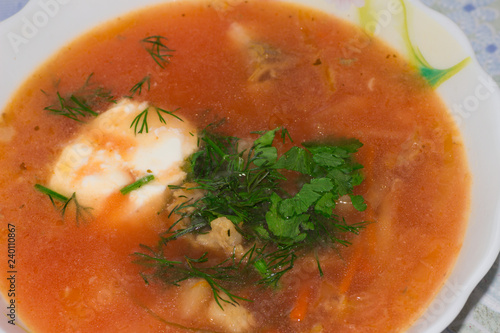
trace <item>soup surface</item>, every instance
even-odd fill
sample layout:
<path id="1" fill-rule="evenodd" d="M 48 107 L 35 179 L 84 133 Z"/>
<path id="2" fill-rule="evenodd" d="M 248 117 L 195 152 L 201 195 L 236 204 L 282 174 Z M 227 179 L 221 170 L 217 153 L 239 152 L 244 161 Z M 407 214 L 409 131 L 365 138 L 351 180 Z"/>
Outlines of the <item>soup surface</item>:
<path id="1" fill-rule="evenodd" d="M 16 229 L 16 306 L 18 316 L 32 332 L 393 332 L 405 330 L 425 309 L 450 272 L 461 245 L 467 215 L 470 179 L 461 138 L 444 105 L 429 85 L 408 62 L 377 39 L 340 20 L 312 10 L 272 1 L 246 1 L 238 2 L 178 2 L 147 9 L 111 21 L 67 45 L 29 77 L 2 113 L 0 153 L 0 192 L 1 246 L 7 249 L 9 229 Z M 242 138 L 242 147 L 259 138 L 254 132 L 286 128 L 294 142 L 277 143 L 280 152 L 307 141 L 327 141 L 333 138 L 355 138 L 364 144 L 353 157 L 362 165 L 364 180 L 353 192 L 364 197 L 367 207 L 363 212 L 354 209 L 350 198 L 339 198 L 334 212 L 350 225 L 367 221 L 358 233 L 339 233 L 338 239 L 351 245 L 332 244 L 298 255 L 292 268 L 273 286 L 238 283 L 233 293 L 246 299 L 218 307 L 206 279 L 198 277 L 178 282 L 178 286 L 147 278 L 148 267 L 137 263 L 137 253 L 147 253 L 145 246 L 153 247 L 179 216 L 172 214 L 173 202 L 183 196 L 166 184 L 182 185 L 185 174 L 184 160 L 197 150 L 196 142 L 205 127 L 217 123 L 216 133 Z M 159 190 L 156 199 L 129 199 L 115 190 L 114 175 L 124 164 L 135 165 L 124 177 L 136 181 L 139 174 L 155 174 Z M 199 235 L 171 241 L 163 251 L 173 260 L 201 257 L 211 243 Z M 79 109 L 86 117 L 56 114 L 55 109 L 85 94 L 86 104 Z M 86 184 L 76 167 L 101 171 L 90 195 L 79 192 Z M 73 192 L 81 199 L 80 216 L 74 199 L 65 211 L 56 196 L 47 196 L 49 187 L 69 199 Z M 149 133 L 135 117 L 149 107 Z M 127 156 L 129 148 L 136 145 L 156 154 Z M 118 140 L 107 142 L 114 129 L 130 131 Z M 229 255 L 218 247 L 210 253 L 220 262 Z M 117 158 L 107 174 L 103 172 L 108 154 Z M 157 163 L 165 163 L 170 176 L 158 176 Z M 96 155 L 99 140 L 106 142 L 102 159 Z M 1 289 L 7 298 L 9 280 L 0 278 Z M 239 240 L 240 251 L 248 250 L 252 243 Z M 231 222 L 222 232 L 237 234 Z M 3 273 L 9 270 L 7 260 L 0 261 Z M 100 115 L 95 117 L 84 108 L 88 105 Z M 57 179 L 64 165 L 73 167 Z M 161 136 L 162 125 L 171 136 Z M 236 253 L 236 243 L 229 246 Z M 119 103 L 110 102 L 112 95 Z M 162 113 L 166 124 L 159 120 Z"/>

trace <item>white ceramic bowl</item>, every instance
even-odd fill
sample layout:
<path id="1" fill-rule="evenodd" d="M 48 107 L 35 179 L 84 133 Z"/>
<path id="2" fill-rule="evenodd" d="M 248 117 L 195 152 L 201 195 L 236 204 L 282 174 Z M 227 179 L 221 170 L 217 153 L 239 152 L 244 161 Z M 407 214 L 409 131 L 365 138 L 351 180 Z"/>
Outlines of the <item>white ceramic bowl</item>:
<path id="1" fill-rule="evenodd" d="M 345 6 L 346 0 L 293 0 L 298 3 L 305 4 L 342 17 L 361 26 L 382 38 L 420 67 L 437 68 L 449 68 L 470 57 L 470 62 L 458 66 L 456 73 L 438 86 L 437 90 L 449 108 L 463 134 L 473 179 L 470 219 L 462 250 L 451 275 L 425 313 L 411 328 L 409 332 L 442 332 L 458 314 L 472 291 L 494 262 L 500 249 L 500 92 L 494 81 L 479 67 L 467 38 L 453 22 L 438 13 L 427 8 L 416 0 L 366 0 L 364 10 L 351 6 Z M 166 1 L 162 0 L 32 0 L 20 12 L 0 24 L 0 111 L 4 108 L 10 96 L 31 73 L 49 57 L 68 42 L 96 25 L 140 7 Z M 0 332 L 25 332 L 18 327 L 9 325 L 6 319 L 1 319 Z M 363 1 L 350 1 L 358 5 Z M 6 307 L 2 305 L 2 312 L 6 312 Z"/>

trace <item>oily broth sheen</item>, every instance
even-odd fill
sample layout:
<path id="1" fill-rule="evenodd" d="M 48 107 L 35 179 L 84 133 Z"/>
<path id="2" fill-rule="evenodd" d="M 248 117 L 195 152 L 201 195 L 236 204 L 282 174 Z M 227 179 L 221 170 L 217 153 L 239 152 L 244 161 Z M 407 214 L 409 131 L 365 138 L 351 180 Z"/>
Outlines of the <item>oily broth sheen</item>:
<path id="1" fill-rule="evenodd" d="M 242 290 L 241 295 L 259 301 L 242 304 L 254 313 L 259 332 L 310 332 L 321 323 L 325 332 L 383 332 L 404 330 L 422 313 L 450 272 L 462 242 L 469 199 L 470 178 L 460 137 L 440 99 L 407 62 L 385 45 L 344 22 L 305 8 L 265 1 L 224 4 L 220 3 L 171 3 L 120 17 L 86 34 L 60 51 L 25 82 L 5 110 L 3 127 L 15 128 L 14 138 L 0 145 L 0 214 L 4 227 L 9 223 L 16 224 L 17 288 L 18 314 L 33 332 L 118 332 L 182 332 L 186 327 L 221 331 L 201 315 L 186 319 L 175 304 L 181 296 L 178 288 L 155 284 L 145 285 L 130 254 L 141 250 L 139 244 L 155 244 L 159 235 L 171 222 L 165 212 L 120 224 L 109 220 L 118 214 L 109 203 L 109 214 L 100 214 L 91 223 L 78 226 L 70 219 L 63 220 L 45 196 L 34 190 L 34 183 L 46 184 L 59 153 L 78 132 L 81 125 L 69 119 L 48 114 L 43 108 L 53 104 L 56 90 L 63 95 L 78 90 L 91 72 L 95 83 L 109 88 L 115 96 L 128 95 L 131 87 L 147 75 L 151 75 L 151 88 L 135 98 L 172 110 L 179 107 L 178 115 L 200 128 L 226 117 L 220 130 L 229 135 L 252 138 L 248 132 L 286 126 L 296 143 L 332 137 L 355 137 L 365 144 L 355 157 L 364 167 L 365 182 L 356 189 L 367 200 L 368 208 L 364 213 L 345 212 L 348 222 L 373 221 L 359 236 L 349 237 L 353 245 L 319 253 L 325 277 L 320 278 L 312 257 L 298 259 L 295 269 L 283 278 L 283 287 L 278 291 L 255 289 Z M 248 80 L 255 73 L 255 51 L 236 42 L 230 35 L 235 23 L 249 34 L 258 47 L 272 47 L 271 72 L 264 72 L 254 80 Z M 162 70 L 148 55 L 140 41 L 151 34 L 168 37 L 167 45 L 174 50 L 171 62 Z M 301 322 L 290 320 L 289 314 L 298 296 L 305 294 L 309 301 L 307 313 Z M 173 257 L 182 255 L 182 241 L 168 246 Z M 7 232 L 3 229 L 1 241 L 6 247 Z M 5 295 L 7 279 L 0 282 Z M 348 45 L 363 45 L 357 52 Z M 7 271 L 5 259 L 0 266 Z"/>

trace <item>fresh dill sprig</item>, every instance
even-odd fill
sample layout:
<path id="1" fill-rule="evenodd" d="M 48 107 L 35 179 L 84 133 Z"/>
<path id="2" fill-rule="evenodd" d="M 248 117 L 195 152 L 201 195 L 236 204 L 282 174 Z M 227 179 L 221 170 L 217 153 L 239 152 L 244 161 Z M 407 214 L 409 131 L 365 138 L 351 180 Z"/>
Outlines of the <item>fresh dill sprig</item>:
<path id="1" fill-rule="evenodd" d="M 64 218 L 67 209 L 70 203 L 73 202 L 75 206 L 75 219 L 77 226 L 82 222 L 87 222 L 91 216 L 90 213 L 91 207 L 82 206 L 78 201 L 76 195 L 75 191 L 70 198 L 65 202 L 61 210 L 61 213 Z"/>
<path id="2" fill-rule="evenodd" d="M 253 261 L 250 262 L 260 275 L 260 279 L 255 283 L 277 287 L 279 281 L 283 275 L 294 267 L 294 262 L 297 257 L 296 248 L 294 245 L 280 246 L 276 249 L 272 251 L 267 250 L 267 245 L 256 249 L 258 254 L 257 258 Z"/>
<path id="3" fill-rule="evenodd" d="M 90 73 L 82 87 L 75 92 L 63 97 L 59 91 L 56 91 L 57 103 L 44 108 L 44 110 L 48 111 L 53 114 L 63 116 L 78 122 L 83 122 L 83 118 L 90 117 L 97 117 L 99 114 L 94 109 L 94 107 L 103 103 L 116 103 L 116 98 L 112 95 L 110 91 L 100 86 L 95 87 L 95 85 L 90 82 L 94 73 Z M 41 93 L 47 94 L 43 89 Z"/>
<path id="4" fill-rule="evenodd" d="M 165 124 L 166 124 L 166 122 L 162 115 L 162 113 L 166 114 L 175 118 L 183 122 L 183 119 L 173 113 L 177 111 L 181 108 L 176 108 L 175 110 L 171 111 L 166 110 L 158 107 L 155 107 L 157 114 L 158 117 L 160 121 L 161 122 Z"/>
<path id="5" fill-rule="evenodd" d="M 163 43 L 169 40 L 165 37 L 157 35 L 153 35 L 155 36 L 150 36 L 143 39 L 142 41 L 145 45 L 146 51 L 150 54 L 153 59 L 161 68 L 165 68 L 166 65 L 170 63 L 170 59 L 173 55 L 174 50 L 169 48 L 169 47 Z"/>
<path id="6" fill-rule="evenodd" d="M 150 89 L 150 81 L 151 77 L 150 75 L 146 75 L 142 80 L 137 83 L 129 90 L 130 94 L 130 95 L 124 97 L 131 98 L 133 98 L 136 93 L 140 96 L 145 85 L 147 85 L 146 88 L 148 92 Z"/>
<path id="7" fill-rule="evenodd" d="M 48 196 L 54 208 L 60 212 L 62 217 L 64 218 L 69 207 L 72 202 L 75 206 L 75 219 L 77 226 L 82 222 L 88 221 L 90 217 L 90 210 L 93 208 L 83 206 L 77 201 L 76 193 L 73 193 L 69 198 L 40 184 L 35 184 L 34 186 L 36 190 Z"/>
<path id="8" fill-rule="evenodd" d="M 137 252 L 133 254 L 138 258 L 135 263 L 154 269 L 152 274 L 141 273 L 143 278 L 148 285 L 150 279 L 158 279 L 165 283 L 179 286 L 179 283 L 191 278 L 200 278 L 205 280 L 212 290 L 216 302 L 222 309 L 224 304 L 239 305 L 238 301 L 252 301 L 232 293 L 226 285 L 237 285 L 249 279 L 255 280 L 257 284 L 277 285 L 279 278 L 293 267 L 293 262 L 296 257 L 289 246 L 274 251 L 266 252 L 267 244 L 260 248 L 255 244 L 238 259 L 235 253 L 222 261 L 214 264 L 208 264 L 208 252 L 203 253 L 199 258 L 192 258 L 185 256 L 180 260 L 166 260 L 162 250 L 156 251 L 146 245 L 140 245 L 147 253 Z"/>
<path id="9" fill-rule="evenodd" d="M 233 280 L 238 271 L 238 267 L 243 264 L 241 260 L 237 262 L 234 256 L 221 263 L 211 266 L 200 266 L 208 261 L 206 252 L 202 254 L 199 258 L 191 258 L 186 256 L 181 260 L 174 261 L 166 259 L 161 252 L 156 252 L 149 247 L 143 246 L 150 254 L 146 254 L 137 252 L 133 254 L 141 258 L 134 262 L 150 267 L 155 267 L 156 271 L 151 275 L 142 274 L 144 281 L 149 284 L 149 278 L 160 278 L 163 282 L 179 286 L 179 282 L 192 278 L 200 278 L 205 280 L 211 288 L 215 299 L 218 305 L 222 308 L 222 303 L 237 305 L 239 300 L 249 301 L 249 300 L 234 294 L 222 285 L 223 282 Z M 228 266 L 224 265 L 228 261 L 233 261 L 234 265 Z"/>
<path id="10" fill-rule="evenodd" d="M 136 116 L 131 124 L 130 128 L 134 127 L 134 134 L 143 133 L 144 130 L 147 134 L 149 131 L 147 120 L 148 113 L 149 111 L 149 107 L 145 109 Z M 142 120 L 142 124 L 139 130 L 138 132 L 138 129 L 139 123 L 141 122 L 141 118 Z"/>
<path id="11" fill-rule="evenodd" d="M 130 128 L 134 128 L 134 135 L 140 134 L 144 132 L 149 133 L 148 115 L 150 107 L 147 107 L 135 117 L 130 126 Z M 161 113 L 169 115 L 181 121 L 184 121 L 173 113 L 180 109 L 178 108 L 172 111 L 170 111 L 157 107 L 153 107 L 155 110 L 160 122 L 166 124 L 166 121 Z"/>
<path id="12" fill-rule="evenodd" d="M 44 108 L 44 110 L 49 111 L 54 114 L 63 116 L 82 123 L 81 117 L 92 116 L 96 117 L 98 114 L 90 108 L 86 101 L 74 95 L 71 95 L 68 100 L 62 97 L 57 91 L 58 105 L 52 105 Z"/>

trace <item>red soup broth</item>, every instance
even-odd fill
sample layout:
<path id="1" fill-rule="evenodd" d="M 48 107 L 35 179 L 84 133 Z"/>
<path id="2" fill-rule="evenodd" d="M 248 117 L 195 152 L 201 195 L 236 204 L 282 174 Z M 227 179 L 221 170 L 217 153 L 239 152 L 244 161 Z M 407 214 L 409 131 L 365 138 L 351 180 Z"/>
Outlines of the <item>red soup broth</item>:
<path id="1" fill-rule="evenodd" d="M 46 184 L 60 153 L 70 140 L 77 136 L 83 124 L 48 112 L 44 108 L 55 103 L 55 91 L 67 95 L 81 87 L 92 72 L 91 80 L 111 90 L 114 96 L 127 96 L 133 85 L 149 74 L 151 86 L 133 98 L 179 111 L 175 113 L 200 129 L 215 121 L 226 120 L 218 129 L 229 136 L 248 137 L 250 132 L 286 126 L 296 144 L 329 137 L 356 138 L 364 144 L 355 157 L 363 166 L 364 181 L 355 191 L 364 196 L 369 208 L 363 212 L 345 212 L 346 222 L 373 221 L 356 236 L 348 236 L 352 244 L 319 251 L 324 276 L 319 275 L 314 255 L 298 258 L 292 271 L 283 277 L 278 288 L 249 287 L 242 293 L 254 302 L 239 302 L 253 315 L 252 332 L 399 332 L 409 327 L 425 309 L 448 276 L 462 244 L 469 200 L 470 176 L 460 135 L 440 98 L 411 65 L 381 41 L 336 18 L 298 6 L 268 1 L 246 1 L 230 3 L 181 2 L 161 5 L 117 18 L 91 31 L 67 45 L 29 77 L 4 110 L 1 128 L 14 134 L 0 143 L 0 180 L 1 246 L 7 249 L 9 225 L 15 226 L 16 264 L 15 300 L 17 315 L 32 332 L 130 332 L 239 331 L 238 326 L 220 326 L 202 311 L 186 316 L 179 304 L 183 288 L 154 282 L 146 285 L 131 254 L 142 250 L 140 244 L 155 244 L 174 219 L 165 211 L 121 223 L 109 221 L 117 213 L 101 214 L 88 223 L 81 225 L 57 212 L 46 195 L 34 190 L 35 183 Z M 162 69 L 145 50 L 142 40 L 152 35 L 165 36 L 173 55 Z M 363 39 L 364 50 L 353 55 L 345 50 L 350 41 Z M 251 35 L 252 48 L 236 37 L 239 29 Z M 168 246 L 173 255 L 182 255 L 182 240 Z M 0 279 L 3 295 L 8 299 L 9 280 Z M 7 260 L 0 260 L 2 272 L 8 271 Z"/>

